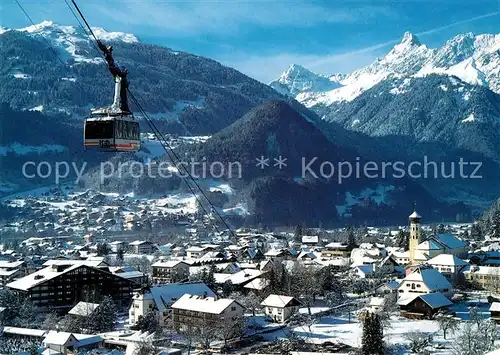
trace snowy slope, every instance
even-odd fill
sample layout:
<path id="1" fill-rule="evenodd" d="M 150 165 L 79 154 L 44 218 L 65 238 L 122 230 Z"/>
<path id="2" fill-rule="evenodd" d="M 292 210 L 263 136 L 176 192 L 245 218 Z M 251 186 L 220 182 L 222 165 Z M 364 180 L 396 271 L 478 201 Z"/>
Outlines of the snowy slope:
<path id="1" fill-rule="evenodd" d="M 333 77 L 328 78 L 324 76 L 312 73 L 311 71 L 297 64 L 293 64 L 283 73 L 281 77 L 269 84 L 269 85 L 282 94 L 293 96 L 303 92 L 312 92 L 312 93 L 332 90 L 343 86 Z"/>
<path id="2" fill-rule="evenodd" d="M 60 49 L 62 53 L 67 54 L 65 59 L 72 58 L 77 62 L 98 63 L 102 62 L 102 60 L 95 51 L 82 51 L 82 46 L 85 48 L 91 45 L 92 40 L 80 27 L 58 25 L 50 21 L 43 21 L 41 23 L 23 28 L 15 29 L 0 28 L 0 35 L 9 31 L 16 31 L 28 33 L 34 36 L 38 36 L 46 38 L 55 48 Z M 92 30 L 99 39 L 106 41 L 119 41 L 129 43 L 135 43 L 139 41 L 134 35 L 121 32 L 109 32 L 99 27 L 93 27 Z"/>
<path id="3" fill-rule="evenodd" d="M 328 106 L 334 103 L 344 101 L 352 101 L 362 93 L 382 81 L 395 78 L 422 77 L 432 74 L 442 74 L 457 77 L 468 84 L 485 86 L 500 94 L 500 34 L 487 34 L 475 36 L 471 33 L 461 34 L 447 41 L 441 48 L 432 49 L 421 43 L 415 35 L 406 32 L 401 41 L 386 55 L 366 67 L 354 71 L 344 76 L 340 75 L 331 76 L 330 80 L 342 86 L 324 91 L 312 90 L 305 84 L 301 90 L 301 85 L 297 85 L 295 70 L 288 69 L 278 80 L 271 82 L 272 87 L 276 88 L 276 83 L 280 84 L 280 92 L 289 94 L 308 107 L 323 106 Z M 323 77 L 308 71 L 307 78 Z"/>

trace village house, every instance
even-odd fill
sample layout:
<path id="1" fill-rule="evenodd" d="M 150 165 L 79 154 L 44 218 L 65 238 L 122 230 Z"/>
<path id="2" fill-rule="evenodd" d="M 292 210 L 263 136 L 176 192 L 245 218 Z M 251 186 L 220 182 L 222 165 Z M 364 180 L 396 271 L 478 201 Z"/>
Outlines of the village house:
<path id="1" fill-rule="evenodd" d="M 166 325 L 170 315 L 171 305 L 187 293 L 194 295 L 206 295 L 210 297 L 216 297 L 215 293 L 203 283 L 169 283 L 171 284 L 159 285 L 144 289 L 140 292 L 135 293 L 129 311 L 129 324 L 134 325 L 138 322 L 139 318 L 145 316 L 150 312 L 155 312 L 160 325 Z"/>
<path id="2" fill-rule="evenodd" d="M 289 319 L 293 315 L 299 310 L 301 303 L 293 297 L 289 296 L 270 294 L 265 300 L 260 303 L 264 308 L 265 314 L 269 317 L 275 322 L 282 323 Z"/>
<path id="3" fill-rule="evenodd" d="M 156 247 L 153 242 L 147 241 L 140 241 L 138 240 L 133 242 L 129 243 L 129 248 L 130 252 L 137 254 L 152 254 L 156 251 Z"/>
<path id="4" fill-rule="evenodd" d="M 400 298 L 410 294 L 423 294 L 439 292 L 443 293 L 446 297 L 451 297 L 453 293 L 452 285 L 450 283 L 440 272 L 430 266 L 422 265 L 414 268 L 402 281 L 398 288 L 398 293 Z"/>
<path id="5" fill-rule="evenodd" d="M 98 348 L 104 344 L 103 338 L 99 336 L 95 335 L 78 334 L 58 331 L 49 331 L 46 335 L 43 341 L 43 345 L 49 349 L 50 349 L 46 354 L 62 354 L 75 353 L 78 349 L 78 353 L 90 350 L 96 348 Z"/>
<path id="6" fill-rule="evenodd" d="M 402 312 L 401 315 L 410 318 L 427 318 L 429 319 L 437 313 L 446 309 L 453 304 L 446 296 L 439 292 L 434 293 L 423 294 L 408 294 L 404 297 L 399 298 L 397 303 L 400 307 Z"/>
<path id="7" fill-rule="evenodd" d="M 346 258 L 350 257 L 353 246 L 349 246 L 348 244 L 344 243 L 333 242 L 324 246 L 324 247 L 321 251 L 321 257 L 324 258 L 328 259 L 341 258 Z"/>
<path id="8" fill-rule="evenodd" d="M 319 236 L 315 235 L 303 235 L 301 239 L 303 245 L 309 246 L 310 247 L 314 247 L 319 245 Z"/>
<path id="9" fill-rule="evenodd" d="M 392 257 L 395 259 L 398 264 L 403 265 L 408 265 L 410 262 L 410 251 L 395 251 L 391 253 Z"/>
<path id="10" fill-rule="evenodd" d="M 108 244 L 110 248 L 113 253 L 117 253 L 120 250 L 125 250 L 126 248 L 126 243 L 123 241 L 113 241 Z"/>
<path id="11" fill-rule="evenodd" d="M 190 266 L 186 263 L 182 261 L 170 260 L 172 261 L 160 261 L 152 264 L 152 278 L 153 282 L 158 283 L 167 283 L 178 282 L 183 281 L 188 279 Z"/>
<path id="12" fill-rule="evenodd" d="M 281 261 L 289 259 L 291 255 L 289 251 L 285 249 L 270 249 L 264 254 L 265 260 Z"/>
<path id="13" fill-rule="evenodd" d="M 192 246 L 186 249 L 186 255 L 188 259 L 198 259 L 202 257 L 207 253 L 212 250 L 209 249 L 211 248 L 200 246 Z"/>
<path id="14" fill-rule="evenodd" d="M 179 329 L 203 327 L 212 327 L 223 326 L 229 329 L 233 328 L 234 332 L 230 337 L 240 335 L 243 330 L 243 318 L 245 307 L 236 301 L 231 299 L 219 299 L 205 295 L 197 295 L 185 294 L 171 306 L 174 326 L 175 329 Z"/>
<path id="15" fill-rule="evenodd" d="M 359 265 L 354 267 L 355 271 L 360 278 L 365 278 L 389 275 L 396 273 L 403 272 L 399 265 L 391 255 L 390 255 L 378 261 L 368 264 Z"/>
<path id="16" fill-rule="evenodd" d="M 451 282 L 454 283 L 458 282 L 463 271 L 469 264 L 463 260 L 454 255 L 450 254 L 441 254 L 427 261 L 427 264 L 430 265 L 438 271 L 444 276 Z"/>
<path id="17" fill-rule="evenodd" d="M 484 289 L 489 289 L 495 291 L 495 292 L 500 291 L 500 267 L 488 266 L 481 266 L 471 265 L 465 269 L 463 273 L 466 281 L 474 284 Z"/>

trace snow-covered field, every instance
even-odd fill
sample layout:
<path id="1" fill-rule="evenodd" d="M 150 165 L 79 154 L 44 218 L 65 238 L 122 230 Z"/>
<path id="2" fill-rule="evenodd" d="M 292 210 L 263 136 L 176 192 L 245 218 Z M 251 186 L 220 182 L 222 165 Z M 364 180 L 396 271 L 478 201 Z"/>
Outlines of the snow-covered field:
<path id="1" fill-rule="evenodd" d="M 405 335 L 412 332 L 421 332 L 426 334 L 433 335 L 433 343 L 434 349 L 430 347 L 432 354 L 440 354 L 445 355 L 452 354 L 451 344 L 453 340 L 453 335 L 448 335 L 446 340 L 443 339 L 442 334 L 436 321 L 426 320 L 410 320 L 398 317 L 391 318 L 391 328 L 384 328 L 384 340 L 388 346 L 399 346 L 396 354 L 411 354 L 408 350 L 403 347 L 410 342 L 406 339 Z M 344 317 L 323 317 L 317 324 L 313 324 L 310 329 L 306 326 L 297 327 L 293 329 L 294 333 L 310 342 L 319 343 L 328 341 L 343 343 L 355 347 L 361 347 L 362 328 L 361 324 L 353 318 L 351 323 Z M 438 347 L 443 349 L 436 349 Z"/>

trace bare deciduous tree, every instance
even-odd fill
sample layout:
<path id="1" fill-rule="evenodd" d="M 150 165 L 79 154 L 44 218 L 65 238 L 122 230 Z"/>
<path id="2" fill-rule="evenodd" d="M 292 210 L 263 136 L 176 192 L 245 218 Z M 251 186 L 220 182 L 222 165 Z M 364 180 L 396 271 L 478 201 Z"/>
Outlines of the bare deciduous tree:
<path id="1" fill-rule="evenodd" d="M 450 315 L 438 315 L 436 318 L 438 322 L 439 326 L 439 327 L 443 332 L 443 338 L 446 339 L 447 332 L 455 332 L 459 327 L 459 321 L 452 316 Z"/>
<path id="2" fill-rule="evenodd" d="M 429 354 L 427 348 L 432 344 L 432 338 L 427 334 L 418 331 L 410 332 L 405 335 L 405 339 L 409 341 L 409 345 L 410 349 L 413 353 L 420 354 Z"/>

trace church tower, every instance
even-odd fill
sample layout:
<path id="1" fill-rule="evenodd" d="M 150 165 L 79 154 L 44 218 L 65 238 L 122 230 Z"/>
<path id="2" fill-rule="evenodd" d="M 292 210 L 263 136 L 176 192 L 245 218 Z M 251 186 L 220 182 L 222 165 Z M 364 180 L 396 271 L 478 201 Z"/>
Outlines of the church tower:
<path id="1" fill-rule="evenodd" d="M 417 246 L 420 244 L 420 237 L 421 233 L 420 226 L 420 222 L 422 217 L 415 211 L 409 216 L 410 225 L 409 246 L 410 261 L 410 265 L 415 265 L 415 254 Z"/>

